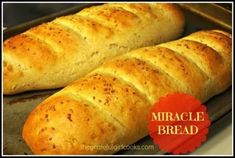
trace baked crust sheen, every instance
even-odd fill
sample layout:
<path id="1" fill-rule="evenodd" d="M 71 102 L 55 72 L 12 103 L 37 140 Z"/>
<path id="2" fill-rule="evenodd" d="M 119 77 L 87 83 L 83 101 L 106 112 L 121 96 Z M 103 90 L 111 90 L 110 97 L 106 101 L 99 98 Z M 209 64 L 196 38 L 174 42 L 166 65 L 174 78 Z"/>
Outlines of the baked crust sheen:
<path id="1" fill-rule="evenodd" d="M 148 135 L 147 128 L 149 108 L 161 97 L 170 93 L 179 92 L 190 94 L 204 102 L 213 96 L 222 92 L 231 85 L 231 60 L 232 44 L 231 35 L 222 31 L 216 30 L 207 30 L 194 33 L 178 40 L 154 46 L 141 48 L 130 52 L 115 58 L 107 62 L 84 77 L 77 80 L 57 93 L 53 95 L 37 106 L 29 116 L 23 127 L 23 138 L 35 154 L 107 154 L 114 153 L 121 148 L 111 149 L 112 146 L 128 145 L 133 143 Z M 102 149 L 106 146 L 110 146 L 110 150 Z"/>
<path id="2" fill-rule="evenodd" d="M 83 10 L 76 14 L 60 17 L 48 23 L 44 23 L 25 32 L 4 41 L 3 54 L 4 65 L 3 90 L 4 94 L 14 94 L 31 90 L 50 89 L 62 87 L 66 86 L 71 82 L 85 75 L 106 61 L 116 56 L 137 48 L 157 44 L 175 39 L 181 35 L 184 27 L 184 17 L 181 11 L 174 4 L 162 4 L 156 3 L 142 4 L 132 3 L 128 4 L 122 3 L 114 4 L 116 3 L 90 7 Z"/>

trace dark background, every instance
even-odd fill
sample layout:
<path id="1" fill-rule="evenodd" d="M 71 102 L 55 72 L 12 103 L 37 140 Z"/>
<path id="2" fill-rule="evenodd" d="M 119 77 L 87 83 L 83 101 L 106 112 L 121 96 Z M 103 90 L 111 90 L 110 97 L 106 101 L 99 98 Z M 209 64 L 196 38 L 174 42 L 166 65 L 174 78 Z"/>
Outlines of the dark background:
<path id="1" fill-rule="evenodd" d="M 4 3 L 3 6 L 3 26 L 5 27 L 9 27 L 29 21 L 33 20 L 37 18 L 41 17 L 66 9 L 71 8 L 77 5 L 83 5 L 81 4 L 69 3 L 63 4 L 65 3 L 60 4 L 62 3 L 33 3 L 29 4 L 23 3 L 24 4 L 17 3 L 19 4 L 13 3 Z"/>
<path id="2" fill-rule="evenodd" d="M 54 13 L 80 5 L 83 6 L 88 4 L 80 3 L 81 4 L 77 3 L 3 3 L 3 26 L 6 27 L 10 27 L 39 18 L 40 17 L 46 16 L 50 14 Z M 232 5 L 230 4 L 221 4 L 221 3 L 217 5 L 219 5 L 224 8 L 230 10 L 232 10 Z"/>

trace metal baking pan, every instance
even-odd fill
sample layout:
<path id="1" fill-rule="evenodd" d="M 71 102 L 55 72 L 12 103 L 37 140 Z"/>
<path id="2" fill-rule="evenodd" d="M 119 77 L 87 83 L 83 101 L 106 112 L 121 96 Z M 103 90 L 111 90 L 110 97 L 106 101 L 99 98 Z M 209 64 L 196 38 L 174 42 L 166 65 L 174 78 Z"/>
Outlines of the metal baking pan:
<path id="1" fill-rule="evenodd" d="M 22 131 L 22 126 L 28 115 L 32 110 L 36 106 L 46 98 L 59 90 L 60 89 L 51 90 L 28 92 L 16 95 L 10 96 L 3 96 L 3 155 L 21 155 L 32 154 L 32 153 L 24 142 L 21 135 Z M 193 32 L 204 29 L 221 29 L 232 33 L 232 15 L 231 11 L 225 9 L 220 6 L 213 4 L 206 3 L 204 4 L 192 4 L 188 3 L 186 4 L 182 3 L 178 4 L 184 12 L 186 17 L 186 25 L 183 37 Z M 230 120 L 232 120 L 231 111 L 232 113 L 232 91 L 231 87 L 224 92 L 212 98 L 204 104 L 207 108 L 209 116 L 212 121 L 212 125 L 209 130 L 208 139 L 214 135 L 215 128 L 217 122 L 220 121 L 226 117 Z M 98 4 L 75 4 L 74 8 L 69 9 L 38 19 L 8 29 L 4 31 L 3 39 L 6 39 L 10 37 L 20 33 L 32 27 L 37 25 L 51 20 L 57 17 L 64 15 L 72 14 L 79 11 L 85 7 Z M 129 155 L 135 155 L 168 154 L 163 151 L 160 151 L 154 144 L 151 138 L 147 136 L 134 144 L 137 145 L 151 145 L 155 147 L 148 150 L 121 150 L 115 154 L 122 155 L 126 154 Z"/>

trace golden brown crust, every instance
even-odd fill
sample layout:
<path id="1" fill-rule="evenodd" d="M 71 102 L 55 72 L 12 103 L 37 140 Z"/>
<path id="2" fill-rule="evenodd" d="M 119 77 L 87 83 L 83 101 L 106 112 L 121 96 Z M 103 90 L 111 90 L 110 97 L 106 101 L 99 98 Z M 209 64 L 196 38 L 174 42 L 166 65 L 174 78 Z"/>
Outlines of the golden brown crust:
<path id="1" fill-rule="evenodd" d="M 55 64 L 55 61 L 57 58 L 53 51 L 44 44 L 38 40 L 32 38 L 26 34 L 21 34 L 19 35 L 14 37 L 4 42 L 4 47 L 3 49 L 4 53 L 16 59 L 21 60 L 22 63 L 26 63 L 31 66 L 33 67 L 34 66 L 40 70 L 40 67 L 45 66 L 45 64 L 51 66 Z M 30 58 L 32 60 L 27 60 Z M 51 62 L 46 62 L 49 61 Z"/>
<path id="2" fill-rule="evenodd" d="M 90 9 L 86 9 L 78 13 L 78 15 L 86 15 L 87 17 L 94 16 L 98 19 L 102 20 L 111 25 L 114 26 L 122 28 L 122 27 L 124 28 L 129 26 L 133 26 L 132 27 L 140 20 L 137 15 L 133 14 L 133 13 L 128 11 L 121 8 L 117 8 L 112 6 L 112 4 L 107 4 L 102 7 L 104 8 L 98 8 L 93 7 L 94 10 Z"/>
<path id="3" fill-rule="evenodd" d="M 176 18 L 176 21 L 180 21 L 184 20 L 185 17 L 184 16 L 183 12 L 181 12 L 179 7 L 175 5 L 172 5 L 168 3 L 162 3 L 160 4 L 163 12 L 166 12 L 169 16 L 168 18 L 170 18 L 170 16 L 173 16 Z"/>
<path id="4" fill-rule="evenodd" d="M 217 89 L 215 91 L 221 92 L 225 90 L 230 84 L 231 86 L 231 75 L 232 71 L 231 66 L 232 62 L 231 58 L 232 42 L 231 35 L 229 35 L 229 33 L 219 30 L 213 30 L 211 31 L 200 31 L 196 34 L 193 34 L 184 38 L 190 40 L 195 41 L 201 43 L 206 46 L 213 50 L 215 55 L 216 54 L 217 52 L 217 57 L 215 56 L 213 61 L 213 59 L 209 59 L 214 62 L 213 63 L 214 68 L 216 64 L 216 69 L 212 68 L 215 70 L 212 72 L 216 74 L 212 75 L 210 76 L 214 79 L 212 80 L 216 86 L 213 87 Z M 207 54 L 208 58 L 210 57 Z"/>
<path id="5" fill-rule="evenodd" d="M 231 39 L 227 33 L 219 31 L 200 31 L 179 40 L 166 43 L 155 46 L 138 49 L 111 60 L 106 63 L 86 76 L 76 81 L 57 93 L 50 97 L 42 103 L 31 113 L 26 122 L 23 129 L 23 137 L 34 153 L 39 154 L 102 154 L 113 153 L 119 150 L 107 150 L 95 149 L 91 151 L 82 147 L 84 144 L 96 146 L 128 145 L 137 141 L 147 135 L 147 117 L 151 106 L 161 97 L 174 92 L 181 92 L 190 94 L 204 102 L 213 96 L 228 88 L 231 84 Z M 49 129 L 52 128 L 58 129 L 56 132 Z M 73 109 L 74 113 L 72 114 L 70 109 Z M 107 124 L 101 123 L 107 120 Z M 92 124 L 87 123 L 88 119 Z M 47 131 L 43 130 L 47 126 Z M 75 140 L 71 142 L 71 137 Z M 39 133 L 42 129 L 43 133 Z"/>
<path id="6" fill-rule="evenodd" d="M 14 94 L 30 90 L 47 89 L 62 87 L 67 85 L 76 79 L 90 72 L 105 61 L 121 54 L 140 47 L 147 46 L 175 39 L 181 35 L 184 25 L 184 17 L 177 18 L 181 11 L 176 9 L 176 6 L 169 4 L 165 5 L 161 4 L 128 4 L 106 4 L 85 9 L 76 14 L 57 18 L 51 22 L 46 23 L 33 28 L 21 34 L 4 41 L 4 49 L 3 58 L 5 63 L 12 66 L 14 72 L 9 72 L 7 68 L 4 68 L 4 94 Z M 25 75 L 19 77 L 18 72 Z M 19 68 L 16 64 L 23 65 Z M 173 25 L 174 29 L 171 29 Z"/>
<path id="7" fill-rule="evenodd" d="M 37 108 L 32 112 L 32 116 L 35 115 L 39 115 L 36 117 L 30 117 L 27 122 L 28 126 L 24 127 L 24 133 L 23 137 L 27 143 L 31 143 L 31 150 L 36 154 L 75 154 L 79 153 L 84 154 L 89 154 L 91 153 L 96 154 L 102 152 L 102 150 L 99 151 L 95 150 L 89 150 L 89 146 L 95 145 L 97 144 L 104 145 L 113 143 L 117 143 L 117 140 L 121 138 L 123 134 L 123 128 L 106 118 L 102 115 L 103 113 L 97 110 L 97 108 L 88 102 L 76 100 L 69 96 L 59 96 L 52 99 L 54 100 L 48 100 L 44 102 L 41 106 Z M 28 138 L 34 138 L 33 142 Z M 83 129 L 94 129 L 87 131 Z M 35 123 L 37 125 L 35 128 Z"/>

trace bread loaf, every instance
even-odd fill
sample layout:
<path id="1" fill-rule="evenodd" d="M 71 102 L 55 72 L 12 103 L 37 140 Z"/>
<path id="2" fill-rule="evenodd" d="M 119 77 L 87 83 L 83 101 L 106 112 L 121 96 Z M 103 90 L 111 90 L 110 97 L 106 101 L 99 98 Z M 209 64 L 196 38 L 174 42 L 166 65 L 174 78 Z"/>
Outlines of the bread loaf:
<path id="1" fill-rule="evenodd" d="M 231 52 L 232 50 L 231 35 L 225 32 L 217 30 L 200 31 L 178 40 L 155 46 L 141 48 L 115 58 L 107 62 L 84 77 L 79 79 L 47 99 L 34 109 L 27 119 L 23 128 L 23 138 L 35 154 L 104 154 L 116 152 L 118 149 L 105 150 L 101 146 L 126 145 L 132 144 L 147 135 L 147 118 L 150 108 L 161 97 L 174 92 L 183 92 L 194 96 L 204 102 L 213 96 L 223 91 L 231 85 Z"/>
<path id="2" fill-rule="evenodd" d="M 40 25 L 9 39 L 4 42 L 3 53 L 4 75 L 3 90 L 4 94 L 14 94 L 30 90 L 49 89 L 63 87 L 72 81 L 88 73 L 105 61 L 113 57 L 129 51 L 133 49 L 156 44 L 174 39 L 180 36 L 183 30 L 184 24 L 184 17 L 182 13 L 177 7 L 172 4 L 158 4 L 160 3 L 138 4 L 133 3 L 127 4 L 107 4 L 88 8 L 83 10 L 76 14 L 62 17 L 56 19 L 51 22 Z"/>

